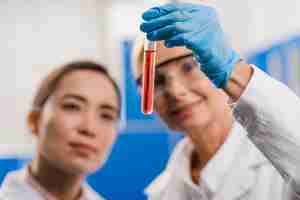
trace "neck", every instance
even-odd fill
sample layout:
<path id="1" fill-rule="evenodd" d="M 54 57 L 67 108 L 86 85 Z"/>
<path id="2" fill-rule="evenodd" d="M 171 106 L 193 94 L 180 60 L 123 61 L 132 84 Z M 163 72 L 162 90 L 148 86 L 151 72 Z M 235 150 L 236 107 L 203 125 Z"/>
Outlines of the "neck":
<path id="1" fill-rule="evenodd" d="M 76 175 L 69 173 L 67 173 L 53 165 L 45 159 L 40 154 L 32 163 L 30 167 L 32 175 L 37 182 L 50 193 L 59 199 L 68 199 L 72 200 L 76 199 L 80 195 L 81 189 L 81 184 L 85 176 Z"/>
<path id="2" fill-rule="evenodd" d="M 199 175 L 201 171 L 212 158 L 223 144 L 228 136 L 230 132 L 231 128 L 233 124 L 233 118 L 228 118 L 228 120 L 215 120 L 222 123 L 217 123 L 215 122 L 204 128 L 196 128 L 189 131 L 187 135 L 191 140 L 195 147 L 195 149 L 191 156 L 191 166 L 192 174 L 194 182 L 198 181 L 199 177 L 195 177 L 195 173 Z"/>

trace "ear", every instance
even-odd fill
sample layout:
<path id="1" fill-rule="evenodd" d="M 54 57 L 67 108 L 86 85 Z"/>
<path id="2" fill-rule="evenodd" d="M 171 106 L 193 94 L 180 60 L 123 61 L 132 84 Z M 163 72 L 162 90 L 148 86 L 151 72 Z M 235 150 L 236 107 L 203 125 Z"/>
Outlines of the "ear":
<path id="1" fill-rule="evenodd" d="M 38 124 L 40 117 L 40 112 L 38 111 L 30 111 L 27 116 L 27 125 L 31 131 L 34 135 L 38 136 L 39 132 L 38 134 Z"/>

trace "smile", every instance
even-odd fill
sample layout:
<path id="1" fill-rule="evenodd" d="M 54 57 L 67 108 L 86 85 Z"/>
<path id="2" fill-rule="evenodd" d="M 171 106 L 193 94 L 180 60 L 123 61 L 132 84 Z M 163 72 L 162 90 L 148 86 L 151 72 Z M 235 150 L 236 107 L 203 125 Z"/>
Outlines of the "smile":
<path id="1" fill-rule="evenodd" d="M 199 101 L 182 106 L 171 111 L 169 114 L 170 117 L 176 119 L 174 120 L 178 121 L 184 120 L 192 116 L 193 114 L 193 109 L 196 105 L 197 106 L 203 102 L 203 100 L 199 100 Z"/>

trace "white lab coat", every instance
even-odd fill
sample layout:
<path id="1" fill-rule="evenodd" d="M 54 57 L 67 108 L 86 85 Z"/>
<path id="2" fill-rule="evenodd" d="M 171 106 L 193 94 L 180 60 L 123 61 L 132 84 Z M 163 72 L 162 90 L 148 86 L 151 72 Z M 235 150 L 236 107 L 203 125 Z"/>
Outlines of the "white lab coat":
<path id="1" fill-rule="evenodd" d="M 296 200 L 300 199 L 300 99 L 288 87 L 272 78 L 253 65 L 254 73 L 247 87 L 237 103 L 234 113 L 237 120 L 247 131 L 250 140 L 265 156 L 270 162 L 263 165 L 255 165 L 260 163 L 255 157 L 244 162 L 236 162 L 228 176 L 223 181 L 223 187 L 216 196 L 220 197 L 215 199 L 224 199 L 228 200 L 235 199 L 255 199 L 259 200 L 272 199 Z M 175 149 L 166 169 L 148 188 L 146 191 L 150 199 L 158 199 L 162 200 L 167 199 L 182 200 L 187 199 L 185 195 L 186 191 L 185 186 L 179 180 L 175 170 L 170 170 L 173 160 L 178 160 Z M 254 148 L 244 146 L 239 157 L 246 159 Z M 270 163 L 274 166 L 284 179 L 287 184 L 277 181 L 277 175 L 270 167 Z M 276 195 L 280 189 L 283 195 Z M 257 197 L 252 198 L 251 194 Z M 247 148 L 250 148 L 248 152 Z M 251 167 L 252 165 L 257 167 Z M 259 158 L 260 156 L 256 153 Z"/>
<path id="2" fill-rule="evenodd" d="M 286 199 L 300 199 L 300 195 L 297 195 L 296 192 L 300 194 L 300 99 L 288 87 L 272 78 L 267 75 L 259 69 L 254 66 L 254 73 L 246 89 L 238 102 L 235 112 L 237 120 L 246 128 L 251 140 L 265 155 L 272 163 L 276 169 L 280 172 L 282 176 L 290 185 L 290 194 L 287 194 Z"/>
<path id="3" fill-rule="evenodd" d="M 202 171 L 199 185 L 196 185 L 192 182 L 190 174 L 190 156 L 193 149 L 193 145 L 188 138 L 185 138 L 177 144 L 171 156 L 166 168 L 157 179 L 153 181 L 145 191 L 150 200 L 272 200 L 285 200 L 284 196 L 286 192 L 286 185 L 280 175 L 272 165 L 248 138 L 246 130 L 237 122 L 235 122 L 228 137 L 225 142 L 203 170 Z"/>
<path id="4" fill-rule="evenodd" d="M 4 181 L 1 186 L 0 191 L 0 200 L 46 200 L 45 197 L 29 184 L 26 177 L 28 174 L 27 168 L 23 168 L 20 170 L 7 173 L 9 174 L 5 177 Z M 105 199 L 100 196 L 96 193 L 96 192 L 92 190 L 93 189 L 86 184 L 83 187 L 83 194 L 80 200 L 103 200 Z"/>

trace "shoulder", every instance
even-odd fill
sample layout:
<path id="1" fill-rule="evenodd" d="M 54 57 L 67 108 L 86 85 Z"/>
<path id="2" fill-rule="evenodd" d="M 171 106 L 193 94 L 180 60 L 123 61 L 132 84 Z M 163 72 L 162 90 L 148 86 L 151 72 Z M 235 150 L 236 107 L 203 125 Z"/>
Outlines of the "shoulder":
<path id="1" fill-rule="evenodd" d="M 9 172 L 5 177 L 0 189 L 0 200 L 4 199 L 15 200 L 19 200 L 24 199 L 29 195 L 34 193 L 28 184 L 26 184 L 25 178 L 25 174 L 26 168 L 22 168 L 22 169 L 14 171 Z"/>
<path id="2" fill-rule="evenodd" d="M 262 153 L 250 139 L 248 136 L 248 132 L 247 131 L 239 122 L 235 122 L 237 127 L 235 130 L 239 134 L 243 135 L 243 137 L 241 137 L 241 141 L 239 145 L 236 157 L 236 162 L 239 162 L 245 164 L 243 165 L 248 165 L 251 167 L 256 167 L 264 165 L 269 165 L 270 163 L 267 159 Z"/>
<path id="3" fill-rule="evenodd" d="M 105 198 L 103 197 L 98 193 L 89 185 L 86 182 L 83 187 L 84 191 L 84 199 L 89 200 L 105 200 Z"/>
<path id="4" fill-rule="evenodd" d="M 257 180 L 262 179 L 260 180 L 266 179 L 270 180 L 268 181 L 276 180 L 276 184 L 277 183 L 283 184 L 283 180 L 279 173 L 274 167 L 272 164 L 265 156 L 249 138 L 249 136 L 245 137 L 240 145 L 239 150 L 236 156 L 235 165 L 233 168 L 245 168 L 245 167 L 251 170 L 257 174 Z M 248 135 L 247 131 L 239 124 L 240 128 L 239 131 L 243 134 Z"/>
<path id="5" fill-rule="evenodd" d="M 183 138 L 175 147 L 170 157 L 165 169 L 153 180 L 145 190 L 145 193 L 149 196 L 160 196 L 168 190 L 167 188 L 171 189 L 173 191 L 175 188 L 180 189 L 181 185 L 180 179 L 186 172 L 187 174 L 186 169 L 188 166 L 189 161 L 191 152 L 194 147 L 188 138 Z"/>

